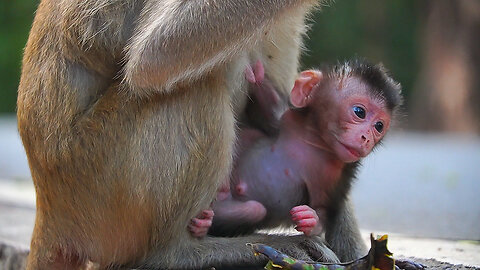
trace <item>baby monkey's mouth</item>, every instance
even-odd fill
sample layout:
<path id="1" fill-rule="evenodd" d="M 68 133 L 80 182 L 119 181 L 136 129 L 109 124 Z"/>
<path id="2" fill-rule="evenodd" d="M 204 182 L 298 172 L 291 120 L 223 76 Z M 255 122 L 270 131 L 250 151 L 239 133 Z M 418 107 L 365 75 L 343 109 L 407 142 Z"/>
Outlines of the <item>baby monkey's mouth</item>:
<path id="1" fill-rule="evenodd" d="M 341 145 L 353 156 L 357 158 L 363 157 L 362 156 L 362 154 L 357 150 L 353 147 L 346 145 L 340 142 Z"/>

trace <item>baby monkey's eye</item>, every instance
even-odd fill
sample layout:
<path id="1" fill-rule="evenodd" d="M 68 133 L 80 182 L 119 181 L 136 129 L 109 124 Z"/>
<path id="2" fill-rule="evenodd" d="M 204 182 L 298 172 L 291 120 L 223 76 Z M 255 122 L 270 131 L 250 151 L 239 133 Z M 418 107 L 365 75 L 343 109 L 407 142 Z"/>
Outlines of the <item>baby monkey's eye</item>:
<path id="1" fill-rule="evenodd" d="M 382 132 L 384 128 L 384 124 L 381 122 L 376 122 L 374 126 L 376 130 L 380 133 L 382 133 Z"/>
<path id="2" fill-rule="evenodd" d="M 365 109 L 359 106 L 354 106 L 353 109 L 354 112 L 356 116 L 357 116 L 362 119 L 365 119 L 366 115 Z"/>

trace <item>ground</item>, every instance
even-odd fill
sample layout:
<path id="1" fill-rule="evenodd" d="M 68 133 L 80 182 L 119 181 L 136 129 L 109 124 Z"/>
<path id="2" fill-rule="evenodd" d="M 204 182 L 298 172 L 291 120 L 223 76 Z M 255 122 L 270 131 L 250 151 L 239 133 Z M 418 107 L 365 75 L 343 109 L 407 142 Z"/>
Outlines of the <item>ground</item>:
<path id="1" fill-rule="evenodd" d="M 34 204 L 32 197 L 27 195 L 34 191 L 30 188 L 30 192 L 26 192 L 27 187 L 16 181 L 15 184 L 7 185 L 8 181 L 0 181 L 0 269 L 11 270 L 24 269 L 25 263 L 31 232 L 33 228 L 35 211 Z M 390 233 L 388 246 L 390 251 L 393 252 L 395 257 L 402 258 L 409 258 L 425 265 L 430 269 L 480 269 L 480 244 L 475 241 L 458 241 L 409 237 L 402 235 Z M 369 232 L 362 229 L 362 233 L 366 242 L 369 238 Z M 21 190 L 13 188 L 19 185 Z M 448 261 L 449 263 L 441 261 Z"/>

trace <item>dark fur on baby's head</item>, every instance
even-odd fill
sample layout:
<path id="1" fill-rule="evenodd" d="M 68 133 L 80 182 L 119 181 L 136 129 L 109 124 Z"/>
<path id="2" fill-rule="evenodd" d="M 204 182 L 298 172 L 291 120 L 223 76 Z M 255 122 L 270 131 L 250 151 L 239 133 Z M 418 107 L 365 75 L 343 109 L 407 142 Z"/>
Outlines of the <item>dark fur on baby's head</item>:
<path id="1" fill-rule="evenodd" d="M 333 65 L 327 65 L 320 68 L 326 77 L 332 79 L 344 79 L 350 77 L 356 77 L 366 83 L 371 92 L 374 97 L 378 97 L 385 101 L 388 110 L 393 113 L 402 105 L 403 101 L 401 94 L 401 85 L 388 75 L 388 70 L 381 64 L 372 64 L 361 58 L 357 58 Z"/>

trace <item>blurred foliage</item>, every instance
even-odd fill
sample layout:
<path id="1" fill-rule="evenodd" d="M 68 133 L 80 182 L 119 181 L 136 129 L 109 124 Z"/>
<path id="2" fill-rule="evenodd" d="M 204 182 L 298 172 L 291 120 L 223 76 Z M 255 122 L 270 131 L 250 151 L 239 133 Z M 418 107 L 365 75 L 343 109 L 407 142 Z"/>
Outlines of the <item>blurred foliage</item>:
<path id="1" fill-rule="evenodd" d="M 9 112 L 14 112 L 16 107 L 16 94 L 20 76 L 21 64 L 23 49 L 26 43 L 31 25 L 38 2 L 34 0 L 0 0 L 0 89 L 0 113 Z"/>
<path id="2" fill-rule="evenodd" d="M 307 51 L 302 60 L 305 67 L 314 67 L 324 62 L 331 63 L 339 60 L 343 60 L 356 56 L 365 57 L 373 62 L 383 62 L 392 73 L 394 78 L 403 84 L 405 95 L 408 99 L 418 71 L 417 39 L 419 1 L 411 0 L 395 0 L 391 1 L 377 0 L 352 1 L 346 0 L 337 0 L 313 15 L 315 23 L 309 34 L 310 39 L 306 43 Z M 20 75 L 22 50 L 25 45 L 38 1 L 32 0 L 0 0 L 0 79 L 1 87 L 0 112 L 15 112 L 16 93 Z"/>
<path id="3" fill-rule="evenodd" d="M 313 18 L 314 24 L 309 34 L 309 38 L 306 42 L 307 51 L 302 60 L 303 67 L 315 67 L 322 63 L 334 63 L 338 60 L 342 61 L 356 56 L 365 58 L 374 63 L 382 62 L 390 71 L 393 77 L 402 84 L 407 108 L 408 106 L 408 98 L 414 86 L 419 68 L 420 60 L 418 55 L 420 46 L 418 33 L 420 25 L 420 19 L 418 15 L 422 7 L 421 2 L 414 0 L 397 0 L 391 1 L 377 0 L 359 1 L 337 0 L 315 13 Z"/>

